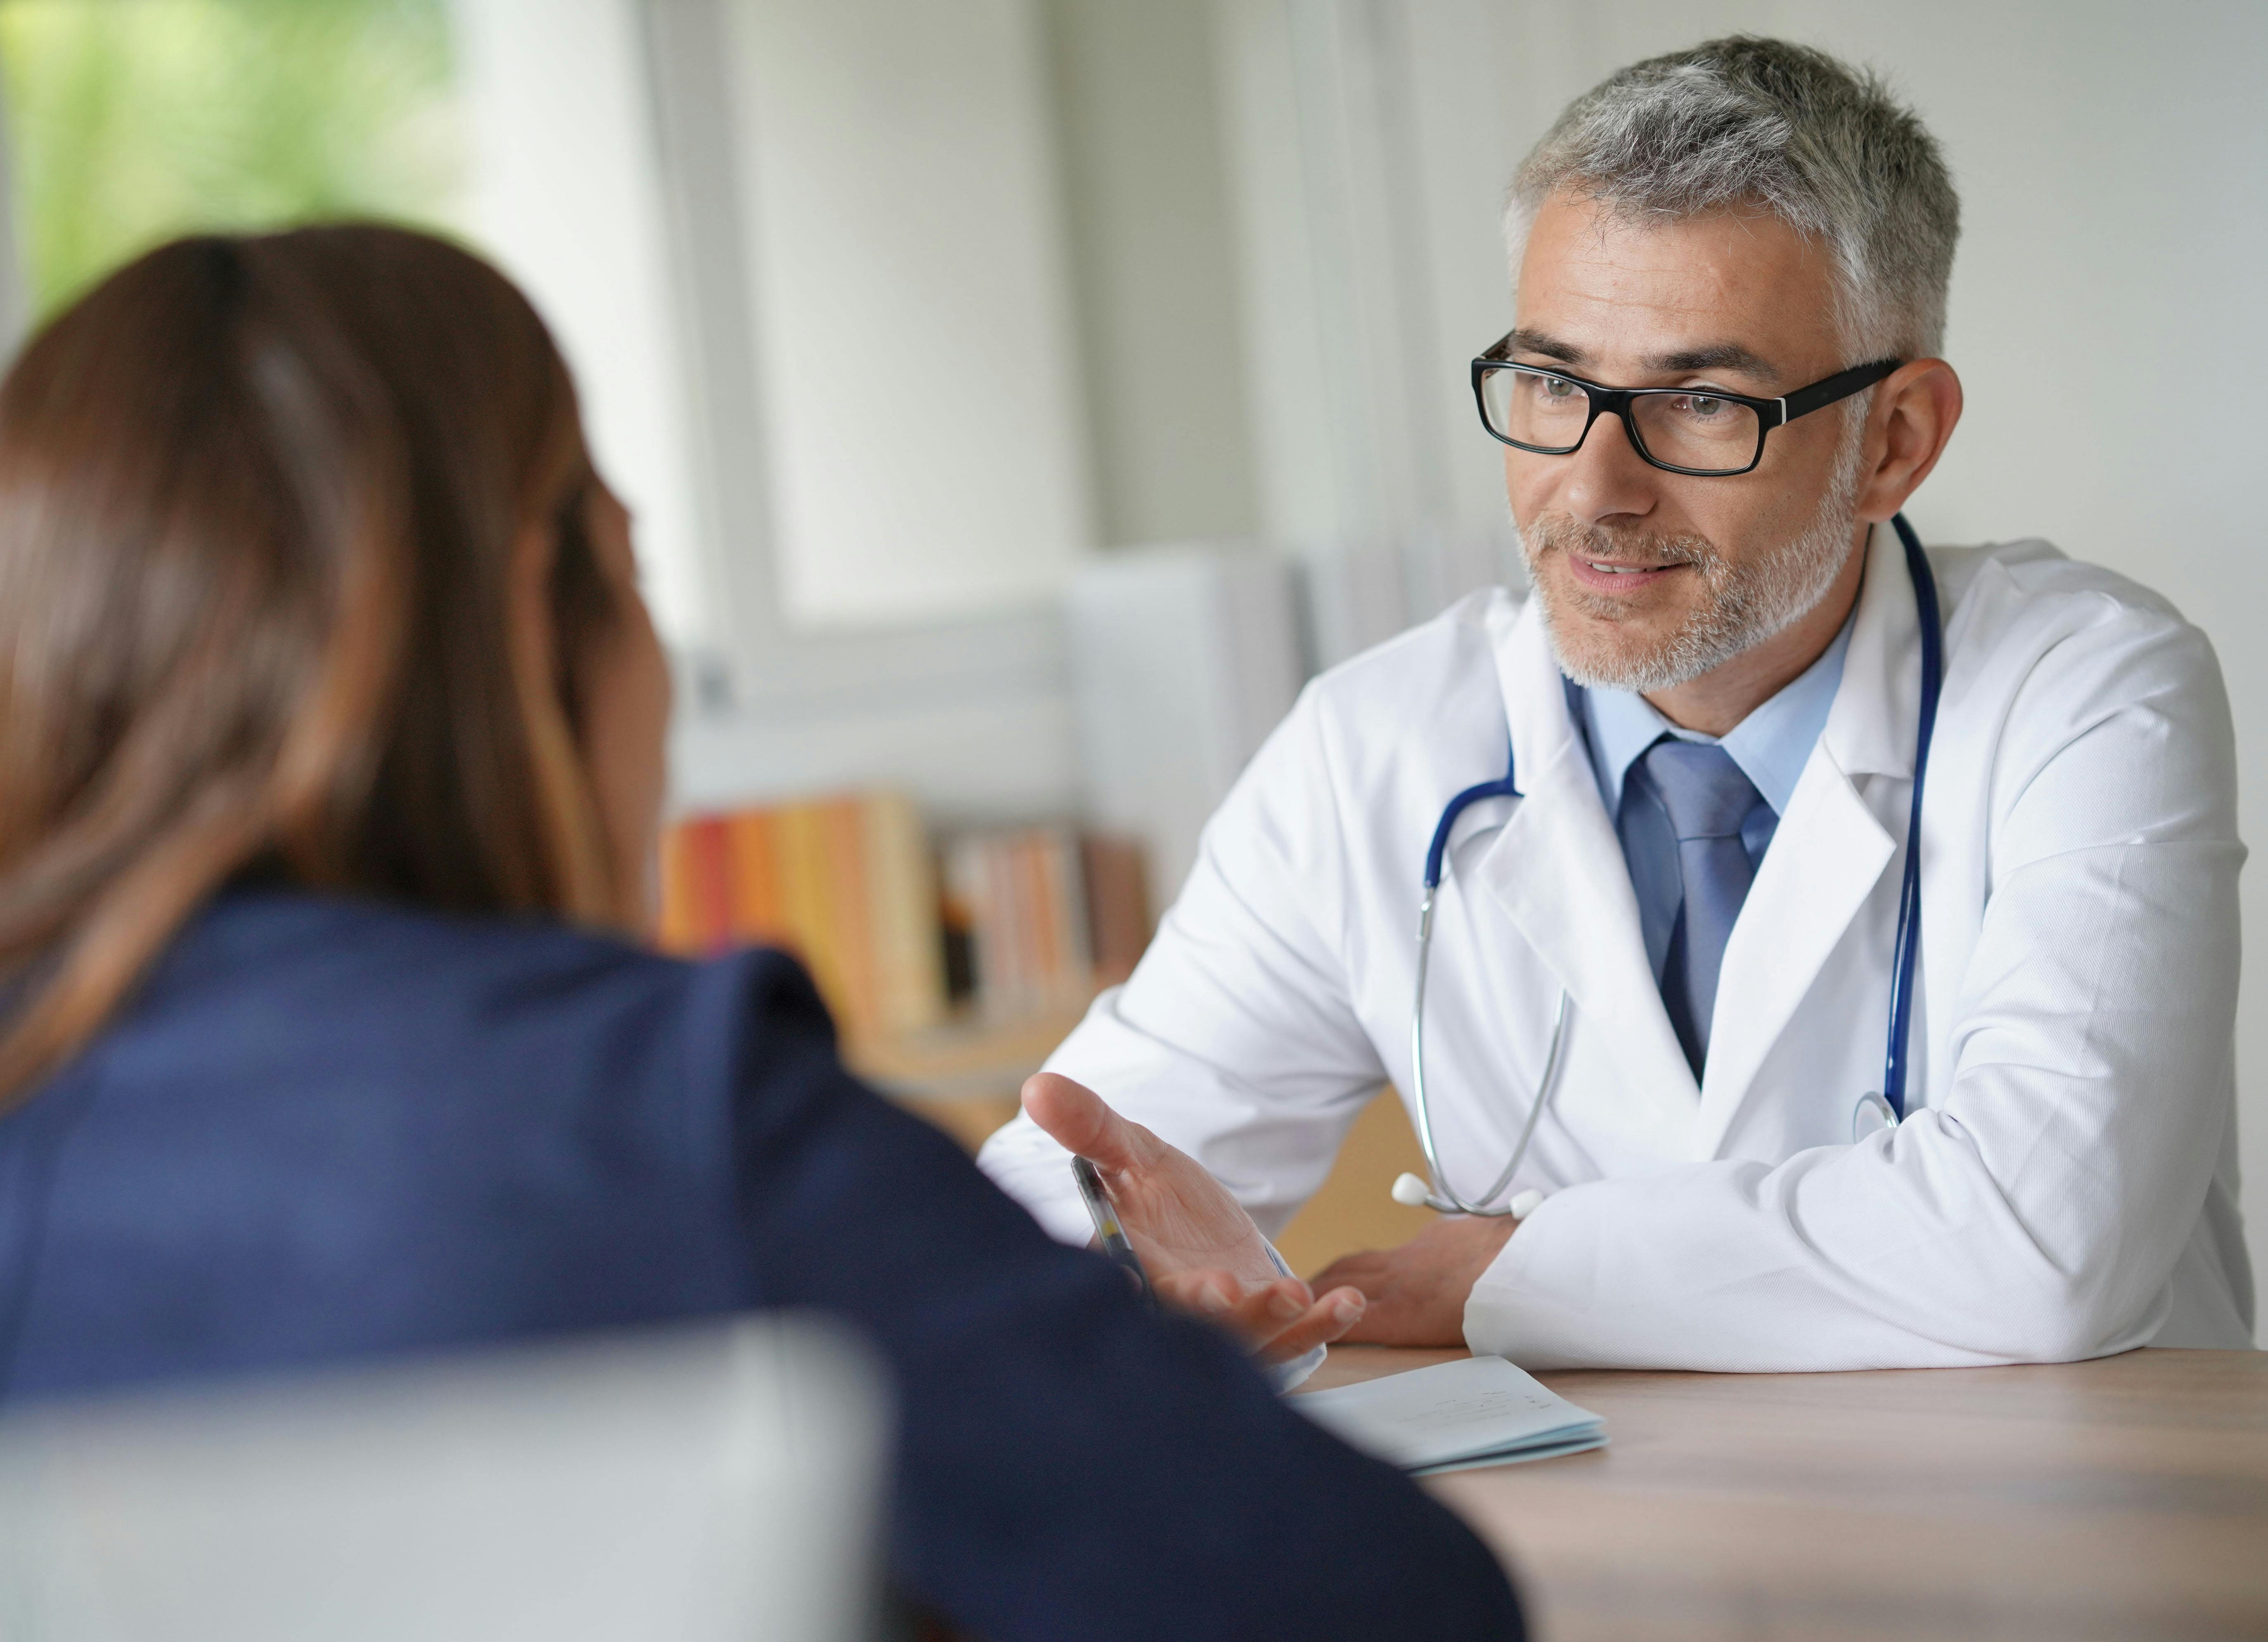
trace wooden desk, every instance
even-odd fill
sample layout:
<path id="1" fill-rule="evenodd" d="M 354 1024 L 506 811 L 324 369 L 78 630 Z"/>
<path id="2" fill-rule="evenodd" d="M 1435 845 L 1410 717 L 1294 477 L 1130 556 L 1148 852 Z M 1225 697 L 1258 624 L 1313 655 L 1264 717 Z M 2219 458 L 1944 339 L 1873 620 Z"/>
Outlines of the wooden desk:
<path id="1" fill-rule="evenodd" d="M 1558 1393 L 1606 1418 L 1612 1447 L 1600 1453 L 1430 1479 L 1426 1485 L 1474 1524 L 1516 1571 L 1536 1635 L 1547 1642 L 1648 1638 L 2268 1638 L 2268 1352 L 2148 1351 L 2077 1365 L 1798 1375 L 1582 1372 L 1539 1375 Z M 1346 1383 L 1462 1354 L 1337 1346 L 1313 1386 Z"/>

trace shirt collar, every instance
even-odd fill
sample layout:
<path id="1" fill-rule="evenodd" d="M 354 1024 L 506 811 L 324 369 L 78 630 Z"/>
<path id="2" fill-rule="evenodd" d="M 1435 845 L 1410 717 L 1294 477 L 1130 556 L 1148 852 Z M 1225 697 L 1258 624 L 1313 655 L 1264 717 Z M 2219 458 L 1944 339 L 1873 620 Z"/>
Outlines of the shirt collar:
<path id="1" fill-rule="evenodd" d="M 1690 742 L 1721 744 L 1777 814 L 1785 814 L 1804 766 L 1825 724 L 1840 682 L 1853 621 L 1848 617 L 1833 641 L 1806 671 L 1759 706 L 1720 739 L 1675 726 L 1638 693 L 1567 684 L 1570 701 L 1587 741 L 1593 767 L 1609 817 L 1618 814 L 1624 782 L 1631 765 L 1665 733 Z"/>

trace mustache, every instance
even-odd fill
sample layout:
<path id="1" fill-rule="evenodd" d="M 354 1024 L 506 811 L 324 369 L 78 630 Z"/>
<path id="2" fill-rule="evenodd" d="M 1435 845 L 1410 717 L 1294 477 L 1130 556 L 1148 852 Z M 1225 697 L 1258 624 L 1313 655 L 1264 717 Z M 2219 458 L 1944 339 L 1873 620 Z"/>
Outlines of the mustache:
<path id="1" fill-rule="evenodd" d="M 1707 539 L 1695 534 L 1676 535 L 1609 531 L 1563 515 L 1535 521 L 1522 535 L 1535 556 L 1556 549 L 1575 557 L 1596 559 L 1655 568 L 1690 564 L 1708 569 L 1721 562 L 1721 556 Z"/>

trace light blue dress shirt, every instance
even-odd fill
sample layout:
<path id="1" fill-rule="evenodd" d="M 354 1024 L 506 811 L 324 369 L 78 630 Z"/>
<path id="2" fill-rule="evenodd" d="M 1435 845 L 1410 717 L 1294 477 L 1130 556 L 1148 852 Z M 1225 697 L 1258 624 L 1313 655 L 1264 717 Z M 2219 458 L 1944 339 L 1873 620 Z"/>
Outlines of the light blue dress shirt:
<path id="1" fill-rule="evenodd" d="M 1808 669 L 1758 707 L 1720 739 L 1675 726 L 1638 693 L 1566 685 L 1571 711 L 1583 736 L 1607 812 L 1614 820 L 1636 895 L 1646 954 L 1659 986 L 1683 894 L 1677 841 L 1667 811 L 1641 771 L 1633 776 L 1631 766 L 1664 733 L 1693 743 L 1720 744 L 1763 796 L 1744 821 L 1741 837 L 1753 866 L 1760 863 L 1828 717 L 1843 671 L 1852 622 L 1848 619 L 1834 640 Z"/>

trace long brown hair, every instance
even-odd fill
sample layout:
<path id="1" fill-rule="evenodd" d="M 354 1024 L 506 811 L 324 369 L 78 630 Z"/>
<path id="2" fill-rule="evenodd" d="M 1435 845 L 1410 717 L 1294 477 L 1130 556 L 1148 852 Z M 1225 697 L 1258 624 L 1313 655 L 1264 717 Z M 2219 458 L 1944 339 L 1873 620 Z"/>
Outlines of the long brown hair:
<path id="1" fill-rule="evenodd" d="M 580 525 L 590 476 L 571 380 L 539 317 L 506 280 L 475 257 L 437 239 L 394 229 L 350 226 L 175 241 L 122 268 L 44 328 L 0 385 L 0 1105 L 20 1095 L 98 1032 L 187 918 L 239 874 L 469 913 L 526 913 L 618 921 L 633 894 L 608 855 L 581 743 L 573 662 L 614 617 L 613 596 Z M 549 563 L 550 650 L 511 619 L 513 568 L 533 528 L 555 543 Z"/>

